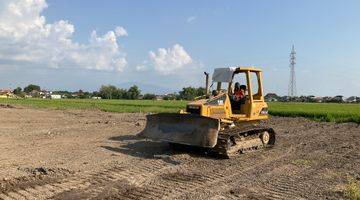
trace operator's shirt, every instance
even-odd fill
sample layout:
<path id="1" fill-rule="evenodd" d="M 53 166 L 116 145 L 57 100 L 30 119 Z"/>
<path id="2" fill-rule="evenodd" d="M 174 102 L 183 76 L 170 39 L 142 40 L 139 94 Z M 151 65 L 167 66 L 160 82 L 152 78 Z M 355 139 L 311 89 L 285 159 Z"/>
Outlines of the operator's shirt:
<path id="1" fill-rule="evenodd" d="M 237 100 L 237 101 L 242 99 L 246 96 L 245 95 L 243 90 L 239 90 L 235 92 L 234 97 L 235 95 L 235 100 Z"/>

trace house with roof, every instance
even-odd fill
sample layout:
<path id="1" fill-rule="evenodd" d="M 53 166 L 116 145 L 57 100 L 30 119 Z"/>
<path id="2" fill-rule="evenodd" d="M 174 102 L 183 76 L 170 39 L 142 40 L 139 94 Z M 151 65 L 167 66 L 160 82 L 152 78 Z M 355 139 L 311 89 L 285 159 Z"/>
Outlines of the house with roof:
<path id="1" fill-rule="evenodd" d="M 347 103 L 360 103 L 360 97 L 355 96 L 351 96 L 344 101 Z"/>
<path id="2" fill-rule="evenodd" d="M 277 94 L 273 93 L 267 93 L 264 97 L 265 101 L 270 102 L 275 102 L 279 101 L 279 97 L 280 98 Z"/>

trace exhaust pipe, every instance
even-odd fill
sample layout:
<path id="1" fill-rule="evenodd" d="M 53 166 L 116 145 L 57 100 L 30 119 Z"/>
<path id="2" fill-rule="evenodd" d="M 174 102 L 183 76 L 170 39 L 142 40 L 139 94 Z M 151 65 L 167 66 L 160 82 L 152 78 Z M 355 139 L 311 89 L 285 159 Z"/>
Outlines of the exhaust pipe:
<path id="1" fill-rule="evenodd" d="M 205 86 L 206 90 L 206 97 L 207 99 L 210 95 L 209 94 L 209 73 L 205 72 L 204 73 L 206 77 L 206 88 Z"/>

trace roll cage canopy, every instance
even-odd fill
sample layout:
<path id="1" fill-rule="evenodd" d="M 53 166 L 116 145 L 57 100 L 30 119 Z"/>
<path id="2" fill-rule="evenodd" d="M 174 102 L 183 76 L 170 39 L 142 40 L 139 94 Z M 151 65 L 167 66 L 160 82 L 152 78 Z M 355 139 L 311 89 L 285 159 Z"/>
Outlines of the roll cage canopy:
<path id="1" fill-rule="evenodd" d="M 235 67 L 219 68 L 215 68 L 214 71 L 212 78 L 212 81 L 215 82 L 226 82 L 231 83 L 235 74 L 249 72 L 261 72 L 261 70 L 251 66 L 249 67 Z"/>
<path id="2" fill-rule="evenodd" d="M 216 68 L 213 75 L 212 80 L 214 84 L 216 81 L 216 88 L 217 94 L 220 94 L 222 90 L 222 83 L 228 84 L 227 88 L 227 92 L 230 96 L 232 94 L 232 90 L 233 80 L 235 75 L 240 73 L 244 73 L 246 77 L 246 81 L 245 85 L 247 86 L 247 90 L 250 102 L 253 102 L 253 100 L 258 100 L 263 101 L 262 77 L 262 72 L 261 69 L 250 66 L 251 67 L 236 67 L 220 68 Z M 257 91 L 253 91 L 251 80 L 252 75 L 257 78 L 255 78 L 258 86 Z"/>

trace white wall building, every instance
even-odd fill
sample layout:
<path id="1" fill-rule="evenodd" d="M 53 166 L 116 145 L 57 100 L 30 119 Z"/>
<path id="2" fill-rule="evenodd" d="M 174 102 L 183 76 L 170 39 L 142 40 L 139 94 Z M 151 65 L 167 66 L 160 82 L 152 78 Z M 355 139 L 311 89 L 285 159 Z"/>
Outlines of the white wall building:
<path id="1" fill-rule="evenodd" d="M 52 99 L 60 99 L 63 97 L 61 95 L 57 94 L 51 94 L 50 97 Z"/>

